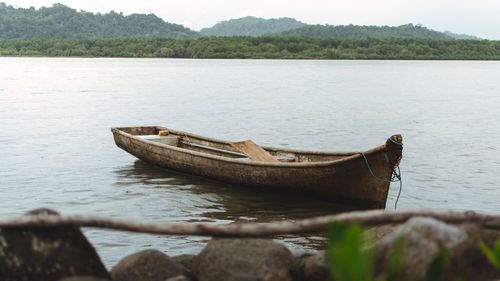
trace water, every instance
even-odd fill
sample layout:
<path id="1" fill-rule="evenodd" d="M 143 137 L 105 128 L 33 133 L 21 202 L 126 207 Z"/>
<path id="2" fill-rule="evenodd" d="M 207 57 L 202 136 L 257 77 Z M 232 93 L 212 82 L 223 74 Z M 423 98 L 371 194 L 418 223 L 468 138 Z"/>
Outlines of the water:
<path id="1" fill-rule="evenodd" d="M 154 221 L 199 221 L 225 224 L 236 220 L 263 221 L 290 219 L 340 212 L 351 208 L 317 200 L 264 193 L 159 169 L 138 160 L 115 147 L 109 128 L 115 126 L 162 125 L 213 137 L 234 140 L 252 139 L 259 144 L 296 148 L 327 150 L 363 150 L 382 144 L 391 134 L 400 133 L 405 137 L 404 158 L 401 165 L 404 185 L 398 208 L 426 208 L 479 211 L 500 213 L 500 191 L 496 177 L 500 175 L 500 101 L 500 62 L 416 61 L 321 61 L 104 59 L 0 58 L 0 215 L 17 215 L 34 208 L 49 207 L 66 214 L 81 214 L 141 218 Z M 145 248 L 157 248 L 171 255 L 199 252 L 207 238 L 187 237 L 165 237 L 86 229 L 86 233 L 109 267 L 126 254 Z M 297 237 L 278 237 L 296 251 L 320 246 L 323 238 L 315 236 Z M 393 208 L 398 186 L 393 184 L 390 191 L 387 207 Z"/>

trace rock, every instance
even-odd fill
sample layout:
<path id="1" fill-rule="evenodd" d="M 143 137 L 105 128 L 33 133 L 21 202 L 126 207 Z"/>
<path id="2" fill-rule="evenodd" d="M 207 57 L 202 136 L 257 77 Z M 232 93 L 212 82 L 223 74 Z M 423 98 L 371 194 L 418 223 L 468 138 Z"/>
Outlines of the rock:
<path id="1" fill-rule="evenodd" d="M 500 277 L 500 272 L 492 267 L 488 262 L 478 246 L 478 241 L 483 240 L 491 245 L 497 236 L 487 232 L 478 227 L 471 225 L 452 226 L 431 218 L 413 218 L 383 238 L 375 244 L 376 268 L 379 273 L 384 271 L 390 252 L 400 237 L 404 237 L 404 247 L 403 258 L 401 262 L 401 280 L 415 281 L 426 280 L 426 273 L 429 266 L 438 253 L 446 252 L 450 255 L 449 262 L 443 272 L 443 280 L 456 280 L 457 276 L 465 280 L 486 280 Z"/>
<path id="2" fill-rule="evenodd" d="M 260 280 L 255 274 L 243 273 L 236 273 L 230 276 L 229 281 L 260 281 Z"/>
<path id="3" fill-rule="evenodd" d="M 75 277 L 69 277 L 58 280 L 59 281 L 110 281 L 109 279 L 105 279 L 93 277 L 85 276 L 77 276 Z"/>
<path id="4" fill-rule="evenodd" d="M 394 231 L 398 226 L 399 225 L 393 224 L 388 224 L 386 225 L 382 225 L 373 227 L 369 229 L 370 235 L 366 238 L 372 240 L 374 241 L 365 241 L 368 242 L 375 242 L 379 241 Z"/>
<path id="5" fill-rule="evenodd" d="M 188 281 L 192 280 L 183 275 L 180 275 L 172 278 L 170 278 L 165 281 Z"/>
<path id="6" fill-rule="evenodd" d="M 182 265 L 192 272 L 194 271 L 194 264 L 197 256 L 195 255 L 183 254 L 185 255 L 181 255 L 173 257 L 172 258 L 174 261 Z"/>
<path id="7" fill-rule="evenodd" d="M 293 262 L 293 256 L 286 247 L 271 240 L 257 239 L 212 239 L 197 257 L 195 267 L 195 272 L 199 281 L 215 281 L 248 280 L 271 281 L 292 281 L 291 269 Z"/>
<path id="8" fill-rule="evenodd" d="M 294 259 L 292 263 L 291 270 L 290 270 L 292 277 L 293 280 L 302 280 L 302 275 L 304 260 L 308 257 L 312 255 L 310 254 L 305 254 L 297 256 L 295 255 L 294 254 Z"/>
<path id="9" fill-rule="evenodd" d="M 301 280 L 314 281 L 322 281 L 331 280 L 329 277 L 330 273 L 328 265 L 326 260 L 325 251 L 321 251 L 314 255 L 310 256 L 303 259 L 301 274 Z"/>
<path id="10" fill-rule="evenodd" d="M 111 270 L 112 281 L 163 281 L 181 275 L 183 275 L 191 279 L 193 274 L 186 268 L 172 259 L 172 258 L 161 252 L 156 250 L 146 250 L 130 255 L 124 258 Z"/>
<path id="11" fill-rule="evenodd" d="M 20 228 L 6 227 L 0 229 L 0 280 L 4 281 L 15 280 L 35 281 L 42 280 L 58 280 L 65 277 L 78 276 L 93 276 L 97 278 L 110 279 L 108 272 L 102 263 L 95 250 L 82 233 L 79 228 L 71 226 L 56 226 L 52 227 L 24 227 Z M 27 216 L 35 216 L 58 215 L 58 213 L 47 209 L 38 209 L 28 213 Z"/>
<path id="12" fill-rule="evenodd" d="M 466 240 L 467 234 L 462 230 L 457 227 L 449 225 L 431 218 L 425 218 L 417 217 L 410 220 L 376 243 L 375 247 L 377 270 L 379 272 L 384 268 L 387 261 L 394 246 L 402 236 L 404 240 L 404 251 L 401 263 L 401 274 L 400 279 L 409 281 L 416 280 L 425 280 L 426 270 L 436 255 L 445 250 L 450 250 Z"/>
<path id="13" fill-rule="evenodd" d="M 495 279 L 500 278 L 500 270 L 495 269 L 487 260 L 484 254 L 478 246 L 478 242 L 481 240 L 491 248 L 498 238 L 495 232 L 485 230 L 473 224 L 466 224 L 459 227 L 466 232 L 468 237 L 464 242 L 455 247 L 451 253 L 450 262 L 446 274 L 447 280 L 455 280 L 458 275 L 464 280 L 474 280 L 478 281 Z"/>
<path id="14" fill-rule="evenodd" d="M 293 280 L 310 281 L 325 281 L 332 280 L 329 277 L 329 270 L 326 259 L 325 253 L 324 251 L 320 251 L 313 254 L 309 253 L 295 258 L 294 264 L 292 270 Z"/>

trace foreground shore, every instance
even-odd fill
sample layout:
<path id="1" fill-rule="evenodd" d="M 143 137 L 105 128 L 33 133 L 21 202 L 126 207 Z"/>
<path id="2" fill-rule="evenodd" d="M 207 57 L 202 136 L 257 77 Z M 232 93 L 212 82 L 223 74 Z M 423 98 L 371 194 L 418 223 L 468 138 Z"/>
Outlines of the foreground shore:
<path id="1" fill-rule="evenodd" d="M 353 223 L 372 226 L 365 235 L 374 239 L 365 239 L 363 248 L 373 250 L 375 271 L 381 274 L 387 267 L 403 236 L 404 242 L 398 280 L 428 280 L 428 269 L 435 261 L 435 257 L 446 251 L 448 259 L 439 280 L 456 280 L 457 276 L 465 280 L 493 280 L 500 277 L 500 269 L 495 268 L 481 250 L 478 243 L 490 246 L 500 239 L 500 216 L 471 213 L 443 213 L 428 211 L 372 211 L 347 213 L 339 215 L 313 218 L 295 222 L 284 222 L 256 224 L 252 223 L 225 225 L 189 224 L 160 224 L 73 216 L 64 217 L 51 210 L 42 209 L 31 211 L 23 217 L 0 219 L 0 280 L 113 280 L 117 281 L 140 280 L 167 280 L 171 281 L 192 280 L 206 281 L 241 280 L 286 280 L 303 281 L 330 280 L 335 270 L 324 251 L 295 256 L 283 245 L 270 239 L 255 238 L 281 233 L 295 233 L 324 232 L 326 226 L 332 223 L 349 224 Z M 108 272 L 93 248 L 77 226 L 89 226 L 139 232 L 170 234 L 189 234 L 220 237 L 211 239 L 199 254 L 170 257 L 159 249 L 149 249 L 125 257 Z"/>

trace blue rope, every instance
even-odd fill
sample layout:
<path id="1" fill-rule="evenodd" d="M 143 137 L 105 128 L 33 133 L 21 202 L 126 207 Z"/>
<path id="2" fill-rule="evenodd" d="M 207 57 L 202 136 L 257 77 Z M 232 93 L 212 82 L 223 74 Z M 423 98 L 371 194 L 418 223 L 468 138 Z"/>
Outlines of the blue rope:
<path id="1" fill-rule="evenodd" d="M 394 173 L 399 180 L 399 190 L 395 203 L 394 209 L 397 209 L 398 202 L 401 194 L 402 188 L 402 184 L 401 173 L 399 165 L 398 164 L 397 169 L 398 171 L 396 175 L 396 170 L 394 170 Z"/>
<path id="2" fill-rule="evenodd" d="M 396 166 L 393 171 L 391 178 L 388 180 L 383 178 L 376 175 L 375 174 L 372 169 L 365 154 L 361 152 L 361 154 L 368 169 L 371 175 L 375 178 L 381 181 L 390 182 L 388 183 L 396 182 L 400 182 L 399 191 L 396 199 L 394 208 L 397 209 L 397 205 L 401 194 L 402 188 L 402 180 L 401 171 L 399 165 Z M 401 146 L 403 145 L 391 139 L 388 139 L 392 142 Z"/>

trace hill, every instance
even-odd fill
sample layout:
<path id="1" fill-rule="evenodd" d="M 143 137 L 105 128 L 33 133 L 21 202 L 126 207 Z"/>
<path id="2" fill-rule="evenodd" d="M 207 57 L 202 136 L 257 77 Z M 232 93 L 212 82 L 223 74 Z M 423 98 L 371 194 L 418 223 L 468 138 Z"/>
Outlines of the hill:
<path id="1" fill-rule="evenodd" d="M 388 38 L 413 39 L 454 40 L 454 39 L 467 40 L 482 40 L 474 36 L 463 34 L 456 34 L 448 31 L 444 32 L 437 31 L 418 25 L 409 24 L 398 26 L 376 26 L 342 25 L 337 26 L 329 25 L 309 25 L 291 18 L 266 19 L 248 16 L 243 18 L 229 20 L 220 22 L 212 27 L 201 29 L 200 34 L 204 36 L 275 36 L 321 38 L 357 39 L 370 38 L 375 38 L 379 39 Z"/>
<path id="2" fill-rule="evenodd" d="M 62 4 L 55 4 L 51 7 L 33 8 L 16 8 L 0 2 L 0 39 L 31 39 L 35 38 L 56 39 L 120 38 L 159 38 L 192 39 L 204 36 L 249 36 L 254 37 L 265 36 L 298 37 L 332 39 L 382 39 L 389 38 L 412 39 L 453 40 L 457 39 L 474 40 L 481 40 L 480 38 L 469 35 L 435 31 L 419 25 L 408 24 L 395 27 L 390 26 L 328 25 L 309 25 L 292 18 L 284 18 L 266 19 L 249 16 L 220 22 L 212 27 L 203 29 L 198 33 L 183 26 L 167 22 L 153 14 L 139 14 L 125 15 L 112 11 L 106 14 L 78 11 Z"/>
<path id="3" fill-rule="evenodd" d="M 310 25 L 296 29 L 286 31 L 274 34 L 280 36 L 290 36 L 314 38 L 328 38 L 351 39 L 376 38 L 377 39 L 389 38 L 412 39 L 423 39 L 446 40 L 453 40 L 454 38 L 443 33 L 429 29 L 420 25 L 407 24 L 395 27 L 389 26 L 373 26 L 343 25 L 336 26 L 328 25 Z"/>
<path id="4" fill-rule="evenodd" d="M 478 37 L 466 34 L 459 34 L 448 31 L 445 31 L 444 34 L 458 40 L 483 40 L 483 39 Z"/>
<path id="5" fill-rule="evenodd" d="M 0 3 L 0 39 L 41 38 L 75 39 L 88 38 L 118 38 L 123 37 L 146 38 L 158 37 L 177 38 L 193 38 L 198 37 L 198 33 L 180 25 L 169 23 L 152 14 L 134 14 L 125 16 L 121 13 L 112 12 L 105 14 L 95 14 L 88 12 L 76 10 L 61 4 L 55 4 L 51 7 L 43 7 L 39 9 L 31 8 L 27 9 L 10 7 L 4 3 Z"/>
<path id="6" fill-rule="evenodd" d="M 250 16 L 247 17 L 220 22 L 212 27 L 202 29 L 199 33 L 205 36 L 261 36 L 263 35 L 277 33 L 306 26 L 306 24 L 291 18 L 264 19 Z"/>

